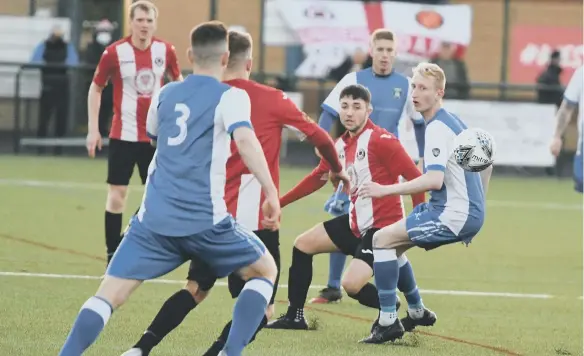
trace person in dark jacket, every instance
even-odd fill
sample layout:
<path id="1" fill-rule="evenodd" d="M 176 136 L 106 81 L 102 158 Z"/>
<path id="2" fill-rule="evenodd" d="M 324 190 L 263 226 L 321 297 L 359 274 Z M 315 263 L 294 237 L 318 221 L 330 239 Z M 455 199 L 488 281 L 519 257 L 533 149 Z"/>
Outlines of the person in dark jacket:
<path id="1" fill-rule="evenodd" d="M 101 20 L 96 26 L 93 35 L 93 40 L 88 46 L 86 52 L 86 63 L 97 66 L 101 57 L 107 46 L 114 42 L 113 36 L 114 26 L 109 20 Z M 103 90 L 101 98 L 101 104 L 99 114 L 99 129 L 100 133 L 103 137 L 107 137 L 109 134 L 109 126 L 113 113 L 113 88 L 110 82 Z M 89 73 L 89 79 L 88 83 L 91 83 L 93 79 L 93 73 Z"/>
<path id="2" fill-rule="evenodd" d="M 66 68 L 55 68 L 43 67 L 41 70 L 41 91 L 39 111 L 39 120 L 37 134 L 41 139 L 48 136 L 48 128 L 53 114 L 56 114 L 55 127 L 55 132 L 57 137 L 61 137 L 65 135 L 67 126 L 67 122 L 69 98 L 69 82 Z M 60 27 L 54 27 L 48 39 L 40 43 L 34 50 L 32 58 L 32 63 L 38 64 L 55 65 L 77 65 L 79 61 L 75 48 L 63 39 L 63 32 Z"/>
<path id="3" fill-rule="evenodd" d="M 551 54 L 549 65 L 537 78 L 537 84 L 548 86 L 553 88 L 538 88 L 537 93 L 537 102 L 545 104 L 554 104 L 558 109 L 563 99 L 563 90 L 561 86 L 560 76 L 562 72 L 562 69 L 560 65 L 560 52 L 556 50 Z"/>

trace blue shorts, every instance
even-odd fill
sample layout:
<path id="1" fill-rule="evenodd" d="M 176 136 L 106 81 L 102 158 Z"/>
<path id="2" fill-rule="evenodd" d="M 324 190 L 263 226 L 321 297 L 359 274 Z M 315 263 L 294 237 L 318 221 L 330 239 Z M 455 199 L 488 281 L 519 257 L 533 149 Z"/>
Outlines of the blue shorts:
<path id="1" fill-rule="evenodd" d="M 470 217 L 464 227 L 458 235 L 454 234 L 450 229 L 439 220 L 439 212 L 429 210 L 428 203 L 418 204 L 406 219 L 406 227 L 408 236 L 414 245 L 429 250 L 445 245 L 458 242 L 462 242 L 468 245 L 481 228 L 482 222 L 478 219 Z"/>
<path id="2" fill-rule="evenodd" d="M 239 269 L 252 264 L 265 254 L 266 249 L 264 245 L 254 233 L 245 229 L 229 217 L 217 224 L 211 229 L 187 237 L 169 237 L 158 234 L 146 229 L 138 219 L 134 217 L 122 241 L 112 259 L 107 270 L 106 274 L 123 279 L 144 280 L 157 278 L 171 272 L 188 260 L 199 260 L 206 263 L 219 279 L 224 277 Z"/>
<path id="3" fill-rule="evenodd" d="M 581 150 L 577 153 L 574 158 L 573 167 L 573 174 L 575 186 L 575 190 L 581 193 L 583 192 L 583 168 L 584 170 L 583 163 L 583 155 L 581 151 Z"/>

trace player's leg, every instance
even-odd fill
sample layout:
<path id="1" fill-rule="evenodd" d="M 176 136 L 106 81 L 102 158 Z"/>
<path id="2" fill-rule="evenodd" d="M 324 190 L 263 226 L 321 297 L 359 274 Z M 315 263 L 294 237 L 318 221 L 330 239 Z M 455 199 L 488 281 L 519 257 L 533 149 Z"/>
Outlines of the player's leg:
<path id="1" fill-rule="evenodd" d="M 108 187 L 108 191 L 106 200 L 105 225 L 106 244 L 108 263 L 111 259 L 122 239 L 121 233 L 122 227 L 122 215 L 125 209 L 128 187 L 133 171 L 135 163 L 135 148 L 134 143 L 111 139 L 108 148 L 108 175 L 107 179 Z"/>
<path id="2" fill-rule="evenodd" d="M 404 295 L 408 305 L 407 316 L 401 319 L 402 324 L 404 327 L 405 331 L 413 331 L 416 326 L 430 326 L 434 325 L 437 319 L 436 314 L 425 307 L 419 292 L 417 284 L 411 264 L 404 253 L 398 257 L 399 275 L 398 284 L 398 288 Z"/>
<path id="3" fill-rule="evenodd" d="M 339 252 L 332 252 L 329 257 L 329 273 L 327 287 L 319 291 L 319 295 L 311 300 L 310 303 L 322 304 L 325 303 L 337 302 L 342 299 L 341 284 L 341 280 L 346 261 L 346 255 Z M 329 198 L 325 204 L 324 209 L 335 217 L 346 214 L 348 213 L 349 205 L 348 195 L 341 193 L 335 193 Z"/>
<path id="4" fill-rule="evenodd" d="M 78 356 L 95 341 L 109 319 L 113 310 L 122 305 L 143 280 L 156 278 L 169 272 L 181 265 L 184 261 L 173 239 L 168 239 L 155 234 L 143 227 L 136 219 L 131 225 L 126 237 L 115 254 L 109 266 L 105 276 L 95 296 L 88 299 L 81 309 L 61 351 L 59 356 Z"/>
<path id="5" fill-rule="evenodd" d="M 231 328 L 222 353 L 229 355 L 239 355 L 252 338 L 265 314 L 269 302 L 272 296 L 277 270 L 274 260 L 257 236 L 237 223 L 229 216 L 209 230 L 202 232 L 183 242 L 183 249 L 193 256 L 198 256 L 207 263 L 218 278 L 224 277 L 236 272 L 246 282 L 235 304 Z"/>
<path id="6" fill-rule="evenodd" d="M 250 343 L 254 341 L 259 331 L 265 327 L 269 319 L 273 316 L 275 308 L 274 303 L 277 291 L 279 281 L 281 264 L 280 261 L 279 236 L 279 231 L 261 230 L 254 232 L 264 244 L 268 251 L 272 256 L 276 265 L 277 270 L 277 274 L 271 299 L 267 309 L 265 315 L 255 333 L 250 341 Z M 207 351 L 203 356 L 216 356 L 223 348 L 226 342 L 232 325 L 231 319 L 224 327 L 219 337 Z M 231 274 L 228 278 L 228 284 L 229 290 L 233 298 L 237 298 L 245 286 L 245 282 L 238 274 Z"/>
<path id="7" fill-rule="evenodd" d="M 298 237 L 295 242 L 292 257 L 292 264 L 289 270 L 288 293 L 289 306 L 286 314 L 268 324 L 265 328 L 281 329 L 307 330 L 308 326 L 304 314 L 304 308 L 313 273 L 313 256 L 320 253 L 341 251 L 352 256 L 360 240 L 352 234 L 349 225 L 349 218 L 347 214 L 318 224 Z"/>
<path id="8" fill-rule="evenodd" d="M 145 356 L 149 355 L 153 348 L 159 344 L 169 333 L 181 324 L 188 314 L 204 300 L 215 283 L 216 279 L 209 267 L 203 262 L 199 260 L 192 260 L 189 269 L 186 286 L 168 298 L 139 340 L 131 349 L 125 352 L 122 356 Z"/>

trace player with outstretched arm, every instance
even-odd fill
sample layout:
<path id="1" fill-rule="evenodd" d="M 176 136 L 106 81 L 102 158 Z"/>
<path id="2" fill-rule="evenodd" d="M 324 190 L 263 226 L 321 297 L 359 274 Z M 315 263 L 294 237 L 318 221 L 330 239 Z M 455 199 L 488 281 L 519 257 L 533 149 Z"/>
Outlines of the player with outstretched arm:
<path id="1" fill-rule="evenodd" d="M 339 95 L 344 88 L 353 84 L 360 84 L 368 88 L 372 96 L 371 101 L 373 109 L 370 118 L 374 124 L 388 131 L 397 137 L 399 122 L 407 119 L 407 126 L 413 123 L 420 159 L 420 168 L 422 163 L 424 150 L 424 133 L 425 125 L 424 121 L 414 109 L 411 98 L 410 78 L 395 71 L 393 65 L 397 51 L 395 34 L 390 29 L 378 29 L 372 33 L 370 41 L 370 52 L 372 59 L 372 67 L 355 72 L 348 73 L 334 88 L 321 106 L 323 111 L 319 120 L 319 125 L 329 132 L 332 125 L 339 117 L 340 110 L 339 103 Z M 325 303 L 339 301 L 342 297 L 341 288 L 341 276 L 345 265 L 346 257 L 343 253 L 331 253 L 329 267 L 329 277 L 326 288 L 320 291 L 318 297 L 313 299 L 311 303 Z M 349 208 L 349 199 L 347 195 L 342 193 L 337 196 L 331 196 L 325 204 L 324 210 L 336 217 L 347 213 Z"/>
<path id="2" fill-rule="evenodd" d="M 420 176 L 420 172 L 397 138 L 392 134 L 374 124 L 368 117 L 371 112 L 371 93 L 363 86 L 356 84 L 345 87 L 340 94 L 340 118 L 343 125 L 347 130 L 336 142 L 337 153 L 351 179 L 350 208 L 348 213 L 319 224 L 298 236 L 294 244 L 291 266 L 289 272 L 288 293 L 289 305 L 287 313 L 267 326 L 272 329 L 283 329 L 306 330 L 308 326 L 304 314 L 304 305 L 313 274 L 312 264 L 313 256 L 323 253 L 338 252 L 348 256 L 354 256 L 342 280 L 342 285 L 348 295 L 363 305 L 380 310 L 380 305 L 376 286 L 369 282 L 373 273 L 372 237 L 376 231 L 405 217 L 402 197 L 366 198 L 357 196 L 358 188 L 368 182 L 377 182 L 383 184 L 396 184 L 400 176 L 411 181 Z M 398 287 L 406 297 L 410 313 L 424 314 L 424 324 L 432 325 L 436 319 L 434 314 L 426 310 L 421 299 L 411 265 L 404 254 L 399 261 L 402 271 Z M 325 186 L 330 167 L 323 159 L 319 166 L 281 199 L 281 205 L 285 206 Z M 412 202 L 415 207 L 425 201 L 424 193 L 412 195 Z"/>
<path id="3" fill-rule="evenodd" d="M 415 68 L 412 83 L 413 91 L 412 98 L 417 111 L 421 113 L 427 123 L 425 135 L 425 173 L 419 177 L 407 182 L 389 185 L 372 182 L 365 183 L 359 190 L 359 196 L 376 198 L 414 194 L 430 191 L 430 201 L 417 206 L 409 216 L 377 231 L 373 237 L 373 249 L 375 282 L 379 292 L 379 299 L 381 306 L 380 319 L 373 326 L 371 334 L 361 342 L 378 344 L 401 338 L 407 326 L 397 318 L 396 299 L 396 291 L 401 275 L 399 260 L 405 251 L 415 246 L 430 250 L 443 245 L 459 242 L 469 244 L 482 227 L 485 216 L 485 198 L 492 170 L 492 165 L 479 173 L 466 171 L 457 163 L 453 154 L 455 137 L 468 127 L 458 118 L 441 107 L 446 81 L 443 70 L 435 64 L 421 63 Z M 422 325 L 430 311 L 424 310 L 417 314 L 408 311 L 408 325 Z"/>

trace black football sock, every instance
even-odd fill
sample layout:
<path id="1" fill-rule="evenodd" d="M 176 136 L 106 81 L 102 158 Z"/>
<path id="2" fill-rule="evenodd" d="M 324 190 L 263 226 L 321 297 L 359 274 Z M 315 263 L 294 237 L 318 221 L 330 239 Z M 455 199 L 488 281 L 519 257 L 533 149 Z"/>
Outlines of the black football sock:
<path id="1" fill-rule="evenodd" d="M 295 318 L 299 317 L 299 311 L 303 310 L 313 275 L 313 256 L 305 253 L 294 247 L 293 249 L 292 264 L 289 270 L 289 276 L 288 297 L 290 304 L 288 311 L 288 316 Z"/>
<path id="2" fill-rule="evenodd" d="M 191 310 L 195 308 L 197 304 L 193 297 L 188 290 L 183 289 L 177 292 L 166 301 L 144 334 L 134 347 L 139 348 L 143 351 L 144 356 L 148 355 L 151 350 L 168 334 L 182 322 Z"/>
<path id="3" fill-rule="evenodd" d="M 217 355 L 223 348 L 225 344 L 229 334 L 231 327 L 232 321 L 229 321 L 225 326 L 220 336 L 211 347 L 204 355 L 206 356 Z M 249 344 L 255 340 L 256 336 L 262 328 L 263 328 L 267 325 L 268 321 L 265 315 L 264 316 L 254 335 L 251 337 Z"/>
<path id="4" fill-rule="evenodd" d="M 358 301 L 362 305 L 372 308 L 376 309 L 380 309 L 380 306 L 377 287 L 371 283 L 367 283 L 358 293 L 354 294 L 347 294 L 352 298 Z"/>
<path id="5" fill-rule="evenodd" d="M 106 239 L 107 257 L 108 265 L 121 241 L 122 218 L 122 214 L 113 213 L 106 211 L 105 214 L 105 229 Z"/>

